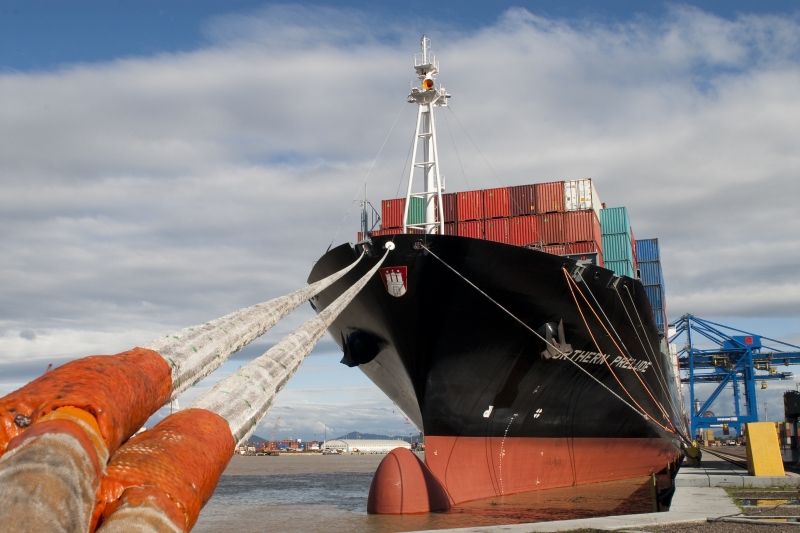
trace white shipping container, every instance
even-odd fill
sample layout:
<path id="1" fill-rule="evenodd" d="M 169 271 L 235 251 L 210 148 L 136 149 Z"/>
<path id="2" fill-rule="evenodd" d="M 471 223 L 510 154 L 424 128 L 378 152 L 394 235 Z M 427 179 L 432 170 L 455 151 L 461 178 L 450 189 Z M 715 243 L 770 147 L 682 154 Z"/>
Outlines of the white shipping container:
<path id="1" fill-rule="evenodd" d="M 602 206 L 592 179 L 588 178 L 586 179 L 565 181 L 564 184 L 565 211 L 569 211 L 586 210 L 590 209 L 594 210 L 599 220 L 600 210 Z"/>

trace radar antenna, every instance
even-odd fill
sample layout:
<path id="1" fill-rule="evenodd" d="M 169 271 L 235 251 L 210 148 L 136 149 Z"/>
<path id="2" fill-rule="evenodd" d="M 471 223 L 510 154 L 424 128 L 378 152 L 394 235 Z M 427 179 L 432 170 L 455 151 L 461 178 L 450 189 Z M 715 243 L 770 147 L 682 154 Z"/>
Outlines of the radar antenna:
<path id="1" fill-rule="evenodd" d="M 422 53 L 414 55 L 414 67 L 420 82 L 419 86 L 412 85 L 407 102 L 418 104 L 418 114 L 411 166 L 403 220 L 403 232 L 408 233 L 410 229 L 420 229 L 427 233 L 435 233 L 444 234 L 444 218 L 437 214 L 443 212 L 441 208 L 437 210 L 437 205 L 442 206 L 442 192 L 444 188 L 444 177 L 439 173 L 434 111 L 435 107 L 447 105 L 447 100 L 450 96 L 445 89 L 434 77 L 439 71 L 438 61 L 432 52 L 430 39 L 423 35 L 421 41 Z M 422 170 L 422 190 L 414 192 L 413 179 L 417 168 Z M 421 160 L 418 160 L 418 149 L 420 142 L 423 148 Z"/>

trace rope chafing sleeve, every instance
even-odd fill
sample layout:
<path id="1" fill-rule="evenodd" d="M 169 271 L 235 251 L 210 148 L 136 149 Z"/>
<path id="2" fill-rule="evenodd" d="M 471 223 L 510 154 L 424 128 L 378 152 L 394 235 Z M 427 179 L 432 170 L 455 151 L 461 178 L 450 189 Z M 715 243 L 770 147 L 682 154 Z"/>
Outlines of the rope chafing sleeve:
<path id="1" fill-rule="evenodd" d="M 316 316 L 285 337 L 265 353 L 220 382 L 185 410 L 168 417 L 152 429 L 132 438 L 112 456 L 102 483 L 96 515 L 103 515 L 98 532 L 111 533 L 126 531 L 188 531 L 195 523 L 201 509 L 211 496 L 221 474 L 233 454 L 236 444 L 247 439 L 266 414 L 275 397 L 332 323 L 374 275 L 386 258 L 388 250 L 374 267 Z"/>
<path id="2" fill-rule="evenodd" d="M 234 451 L 234 443 L 228 426 L 220 416 L 203 409 L 186 409 L 168 417 L 153 428 L 132 438 L 118 450 L 107 467 L 100 489 L 96 514 L 103 514 L 100 531 L 130 531 L 133 526 L 142 527 L 148 523 L 151 528 L 142 531 L 164 531 L 166 526 L 178 531 L 188 531 L 193 527 L 201 509 L 211 497 L 221 475 Z M 154 529 L 152 523 L 163 524 Z"/>
<path id="3" fill-rule="evenodd" d="M 60 407 L 74 407 L 83 410 L 95 418 L 106 447 L 112 453 L 118 446 L 143 425 L 149 416 L 169 400 L 171 389 L 170 367 L 158 353 L 141 347 L 112 356 L 91 356 L 69 362 L 45 374 L 14 392 L 0 399 L 0 453 L 4 450 L 11 439 L 36 424 L 43 417 Z"/>
<path id="4" fill-rule="evenodd" d="M 337 281 L 357 265 L 361 256 L 356 261 L 347 267 L 323 279 L 287 295 L 276 298 L 264 303 L 245 308 L 217 319 L 197 326 L 186 328 L 148 343 L 144 346 L 159 353 L 172 367 L 172 399 L 176 398 L 189 387 L 201 380 L 222 365 L 230 355 L 238 351 L 263 334 L 293 310 Z"/>

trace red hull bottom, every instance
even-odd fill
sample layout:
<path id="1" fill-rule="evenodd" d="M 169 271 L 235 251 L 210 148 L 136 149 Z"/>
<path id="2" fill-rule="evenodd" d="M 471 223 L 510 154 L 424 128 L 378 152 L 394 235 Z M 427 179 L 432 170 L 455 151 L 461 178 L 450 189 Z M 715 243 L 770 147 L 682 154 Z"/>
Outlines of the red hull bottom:
<path id="1" fill-rule="evenodd" d="M 473 500 L 530 491 L 641 477 L 660 472 L 680 457 L 681 451 L 666 439 L 601 439 L 469 437 L 426 437 L 426 460 L 424 465 L 405 449 L 397 449 L 387 455 L 377 470 L 370 489 L 368 512 L 383 514 L 418 513 L 444 509 L 449 506 Z M 447 496 L 447 503 L 439 495 L 443 491 Z M 440 485 L 435 488 L 433 479 Z"/>

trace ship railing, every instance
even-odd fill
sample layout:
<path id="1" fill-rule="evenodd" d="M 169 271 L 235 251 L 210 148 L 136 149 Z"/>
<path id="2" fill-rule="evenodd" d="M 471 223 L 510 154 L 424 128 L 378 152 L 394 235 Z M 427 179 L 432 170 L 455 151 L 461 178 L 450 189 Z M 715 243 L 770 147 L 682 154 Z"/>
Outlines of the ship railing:
<path id="1" fill-rule="evenodd" d="M 434 91 L 440 96 L 436 101 L 436 105 L 447 106 L 447 92 L 443 85 L 439 81 L 434 79 Z M 411 81 L 409 83 L 410 89 L 410 93 L 420 93 L 425 92 L 421 86 L 418 82 Z"/>
<path id="2" fill-rule="evenodd" d="M 415 54 L 414 58 L 415 66 L 416 67 L 427 65 L 431 65 L 434 69 L 438 71 L 438 61 L 432 51 L 425 51 L 427 52 Z"/>

